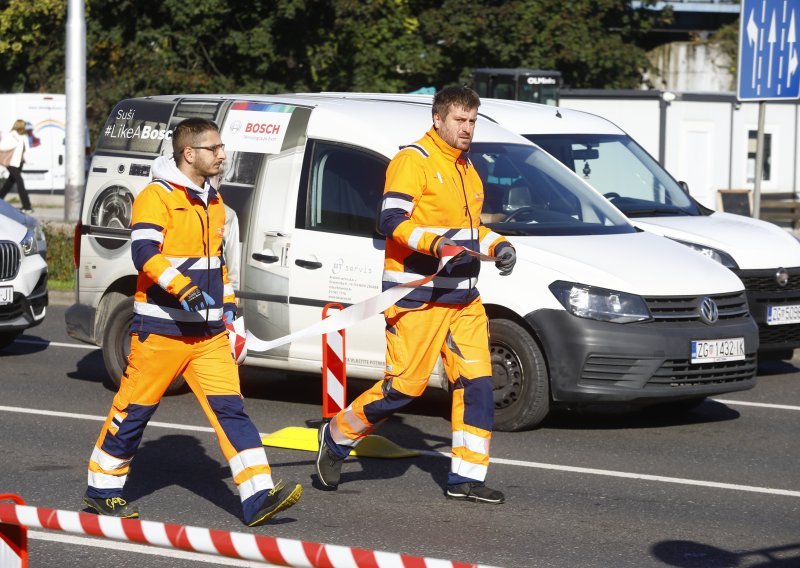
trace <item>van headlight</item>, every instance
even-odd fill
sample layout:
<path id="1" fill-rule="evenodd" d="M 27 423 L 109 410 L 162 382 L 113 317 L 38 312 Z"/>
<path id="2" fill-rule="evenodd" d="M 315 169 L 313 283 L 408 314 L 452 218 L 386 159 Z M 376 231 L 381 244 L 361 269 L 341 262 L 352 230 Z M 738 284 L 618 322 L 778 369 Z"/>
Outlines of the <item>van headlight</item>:
<path id="1" fill-rule="evenodd" d="M 20 242 L 22 250 L 25 256 L 30 256 L 44 251 L 40 247 L 40 242 L 44 243 L 45 238 L 41 228 L 38 224 L 33 227 L 28 229 L 25 236 Z"/>
<path id="2" fill-rule="evenodd" d="M 732 270 L 735 270 L 739 268 L 732 256 L 721 250 L 708 246 L 676 239 L 671 239 L 688 247 L 713 260 Z"/>
<path id="3" fill-rule="evenodd" d="M 555 281 L 549 287 L 551 291 L 566 310 L 570 313 L 578 317 L 616 323 L 627 323 L 643 321 L 651 319 L 650 313 L 644 300 L 638 295 L 575 283 L 562 281 Z"/>

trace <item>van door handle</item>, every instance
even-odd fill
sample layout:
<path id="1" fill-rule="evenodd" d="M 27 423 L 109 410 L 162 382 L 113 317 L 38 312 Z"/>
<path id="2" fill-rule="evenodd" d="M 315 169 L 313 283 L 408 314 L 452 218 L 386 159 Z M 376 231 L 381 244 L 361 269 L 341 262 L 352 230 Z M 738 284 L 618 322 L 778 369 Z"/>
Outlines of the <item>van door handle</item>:
<path id="1" fill-rule="evenodd" d="M 322 267 L 322 263 L 317 261 L 311 261 L 299 259 L 295 259 L 295 264 L 301 267 L 309 269 L 317 269 Z"/>
<path id="2" fill-rule="evenodd" d="M 279 256 L 261 254 L 259 253 L 253 253 L 251 257 L 255 260 L 266 263 L 273 263 L 279 260 Z"/>

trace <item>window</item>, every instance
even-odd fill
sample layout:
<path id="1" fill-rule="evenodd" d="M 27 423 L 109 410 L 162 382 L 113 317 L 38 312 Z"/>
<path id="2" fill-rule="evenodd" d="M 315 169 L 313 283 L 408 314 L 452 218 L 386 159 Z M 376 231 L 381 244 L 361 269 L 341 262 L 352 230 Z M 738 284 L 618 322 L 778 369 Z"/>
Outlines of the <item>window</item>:
<path id="1" fill-rule="evenodd" d="M 307 223 L 308 229 L 371 237 L 375 231 L 377 217 L 384 185 L 387 162 L 384 158 L 355 148 L 318 142 L 314 144 L 310 181 L 310 190 Z"/>
<path id="2" fill-rule="evenodd" d="M 747 163 L 747 180 L 750 184 L 755 182 L 756 161 L 757 141 L 757 130 L 748 130 Z M 771 172 L 771 134 L 764 132 L 764 139 L 762 177 L 762 181 L 769 181 Z"/>

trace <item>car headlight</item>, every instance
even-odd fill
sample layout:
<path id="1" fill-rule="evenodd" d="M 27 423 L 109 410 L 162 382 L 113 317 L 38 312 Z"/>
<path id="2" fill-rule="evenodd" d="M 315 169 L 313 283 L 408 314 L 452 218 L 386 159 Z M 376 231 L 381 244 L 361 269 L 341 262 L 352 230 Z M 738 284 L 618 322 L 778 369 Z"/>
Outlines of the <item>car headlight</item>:
<path id="1" fill-rule="evenodd" d="M 713 260 L 732 270 L 739 269 L 738 265 L 731 255 L 721 250 L 708 246 L 676 239 L 671 239 L 688 247 Z"/>
<path id="2" fill-rule="evenodd" d="M 37 224 L 31 228 L 29 228 L 24 237 L 20 242 L 21 247 L 25 256 L 30 256 L 44 251 L 40 246 L 40 240 L 42 244 L 46 241 L 40 225 Z"/>
<path id="3" fill-rule="evenodd" d="M 578 317 L 617 323 L 628 323 L 649 320 L 651 316 L 644 300 L 638 295 L 575 283 L 562 281 L 555 281 L 549 287 L 551 291 L 568 312 Z"/>

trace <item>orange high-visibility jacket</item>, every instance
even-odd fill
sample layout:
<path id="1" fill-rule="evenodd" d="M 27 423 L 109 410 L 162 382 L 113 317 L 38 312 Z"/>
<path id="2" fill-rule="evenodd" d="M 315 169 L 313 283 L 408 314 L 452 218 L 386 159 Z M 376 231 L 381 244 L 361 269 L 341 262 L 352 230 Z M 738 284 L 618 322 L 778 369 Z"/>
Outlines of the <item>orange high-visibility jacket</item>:
<path id="1" fill-rule="evenodd" d="M 132 214 L 132 243 L 131 250 L 134 264 L 139 272 L 134 304 L 134 318 L 131 328 L 132 332 L 194 337 L 216 335 L 224 330 L 223 311 L 235 311 L 234 291 L 228 280 L 222 252 L 225 217 L 224 205 L 218 192 L 208 183 L 208 206 L 193 189 L 155 178 L 135 199 Z M 214 304 L 199 312 L 189 312 L 182 309 L 177 297 L 178 293 L 191 282 L 211 297 Z"/>
<path id="2" fill-rule="evenodd" d="M 480 224 L 480 216 L 483 203 L 483 187 L 481 179 L 470 161 L 461 151 L 450 146 L 431 128 L 422 139 L 401 149 L 388 166 L 379 223 L 381 231 L 387 236 L 383 277 L 383 290 L 401 283 L 409 282 L 436 272 L 439 260 L 434 256 L 439 242 L 444 236 L 469 249 L 496 256 L 505 246 L 511 246 L 505 238 Z M 398 304 L 411 306 L 424 302 L 467 304 L 479 295 L 476 286 L 481 262 L 473 257 L 467 256 L 456 261 L 451 261 L 439 275 L 426 285 L 415 289 Z"/>

